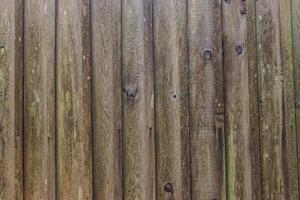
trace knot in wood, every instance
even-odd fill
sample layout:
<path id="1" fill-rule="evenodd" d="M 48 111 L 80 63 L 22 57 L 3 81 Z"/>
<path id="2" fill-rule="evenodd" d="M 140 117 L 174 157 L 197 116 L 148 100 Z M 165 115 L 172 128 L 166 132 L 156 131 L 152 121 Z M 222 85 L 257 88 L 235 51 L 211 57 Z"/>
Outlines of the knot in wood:
<path id="1" fill-rule="evenodd" d="M 212 51 L 209 49 L 205 49 L 203 52 L 203 58 L 207 61 L 212 59 Z"/>
<path id="2" fill-rule="evenodd" d="M 238 46 L 237 44 L 235 51 L 236 49 L 237 54 L 240 55 L 243 53 L 244 49 L 244 44 L 239 44 Z"/>
<path id="3" fill-rule="evenodd" d="M 246 13 L 246 0 L 240 0 L 240 11 L 242 15 L 245 15 Z"/>
<path id="4" fill-rule="evenodd" d="M 125 93 L 126 98 L 131 100 L 135 99 L 137 94 L 138 90 L 136 87 L 132 86 L 125 86 L 127 87 L 123 88 L 123 92 Z"/>
<path id="5" fill-rule="evenodd" d="M 300 109 L 300 100 L 299 100 L 295 102 L 295 105 L 296 109 Z"/>
<path id="6" fill-rule="evenodd" d="M 227 4 L 230 4 L 231 2 L 231 0 L 225 0 L 223 1 Z"/>
<path id="7" fill-rule="evenodd" d="M 165 192 L 173 194 L 174 191 L 173 186 L 170 182 L 166 183 L 164 186 L 164 190 Z"/>

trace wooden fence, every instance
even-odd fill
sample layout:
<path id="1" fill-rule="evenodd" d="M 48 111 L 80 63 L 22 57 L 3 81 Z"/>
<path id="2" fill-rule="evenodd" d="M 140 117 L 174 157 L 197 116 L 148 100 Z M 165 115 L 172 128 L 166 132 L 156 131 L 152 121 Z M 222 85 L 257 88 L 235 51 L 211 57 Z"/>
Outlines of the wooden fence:
<path id="1" fill-rule="evenodd" d="M 300 0 L 93 0 L 0 0 L 0 200 L 7 200 L 99 200 L 152 200 L 157 199 L 190 200 L 264 200 L 299 199 L 300 179 L 300 132 Z"/>

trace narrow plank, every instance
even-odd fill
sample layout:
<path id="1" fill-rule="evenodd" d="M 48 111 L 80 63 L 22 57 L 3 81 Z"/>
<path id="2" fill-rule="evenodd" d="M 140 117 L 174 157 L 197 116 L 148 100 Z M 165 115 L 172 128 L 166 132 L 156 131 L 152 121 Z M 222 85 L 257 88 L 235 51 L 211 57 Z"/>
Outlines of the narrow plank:
<path id="1" fill-rule="evenodd" d="M 246 1 L 247 10 L 246 11 L 247 17 L 246 15 L 247 25 L 247 48 L 248 58 L 249 90 L 250 106 L 249 104 L 250 112 L 250 142 L 251 158 L 252 180 L 252 199 L 261 200 L 261 165 L 260 142 L 260 137 L 259 102 L 258 79 L 257 57 L 256 32 L 256 1 Z"/>
<path id="2" fill-rule="evenodd" d="M 92 199 L 93 195 L 92 188 L 92 145 L 91 141 L 92 137 L 91 132 L 91 68 L 90 64 L 89 11 L 89 0 L 66 0 L 57 2 L 57 67 L 56 69 L 57 85 L 57 165 L 58 185 L 57 198 L 69 200 L 78 199 Z"/>
<path id="3" fill-rule="evenodd" d="M 14 200 L 16 197 L 15 178 L 16 156 L 15 141 L 16 137 L 15 118 L 15 102 L 14 104 L 15 96 L 15 62 L 16 56 L 15 52 L 16 48 L 15 39 L 16 35 L 15 24 L 15 11 L 16 1 L 4 0 L 0 2 L 0 199 Z"/>
<path id="4" fill-rule="evenodd" d="M 123 65 L 122 72 L 123 108 L 123 147 L 124 195 L 124 199 L 132 199 L 155 200 L 155 162 L 154 129 L 154 79 L 153 75 L 152 20 L 152 4 L 151 0 L 124 0 L 122 3 L 122 61 Z"/>
<path id="5" fill-rule="evenodd" d="M 300 1 L 296 0 L 291 0 L 292 15 L 291 17 L 292 21 L 293 49 L 294 79 L 295 99 L 296 127 L 297 139 L 297 143 L 299 146 L 300 142 Z M 300 149 L 298 146 L 298 183 L 300 183 Z"/>
<path id="6" fill-rule="evenodd" d="M 259 47 L 258 51 L 260 96 L 260 109 L 262 170 L 262 199 L 298 199 L 297 163 L 296 148 L 295 120 L 293 81 L 293 73 L 291 36 L 290 7 L 289 1 L 275 1 L 265 1 L 263 2 L 257 2 L 257 13 L 258 17 L 257 24 L 257 42 Z"/>
<path id="7" fill-rule="evenodd" d="M 190 199 L 190 169 L 189 140 L 188 81 L 188 67 L 187 44 L 187 34 L 186 25 L 187 21 L 186 4 L 186 0 L 172 0 L 168 1 L 162 0 L 156 0 L 154 3 L 154 30 L 155 60 L 155 108 L 156 142 L 156 167 L 157 171 L 156 179 L 157 199 L 182 199 L 186 200 Z"/>
<path id="8" fill-rule="evenodd" d="M 247 30 L 245 10 L 245 1 L 223 1 L 223 21 L 224 61 L 225 87 L 225 114 L 226 118 L 225 122 L 226 132 L 226 146 L 227 172 L 227 199 L 252 199 L 251 167 L 250 140 L 250 128 L 249 105 L 249 94 L 248 71 L 248 56 L 246 47 L 247 37 Z"/>
<path id="9" fill-rule="evenodd" d="M 222 51 L 222 25 L 221 2 L 208 0 L 203 1 L 193 0 L 188 0 L 188 20 L 189 42 L 190 88 L 190 123 L 191 179 L 191 195 L 192 199 L 222 199 L 222 155 L 223 146 L 219 146 L 224 136 L 224 125 L 223 78 Z"/>
<path id="10" fill-rule="evenodd" d="M 97 199 L 109 200 L 113 199 L 118 200 L 122 200 L 122 156 L 121 133 L 122 129 L 121 92 L 121 0 L 103 0 L 101 1 L 91 1 L 92 37 L 93 71 L 92 82 L 93 84 L 92 89 L 93 99 L 92 103 L 93 107 L 93 150 L 94 198 Z"/>
<path id="11" fill-rule="evenodd" d="M 15 150 L 16 154 L 15 161 L 16 164 L 15 169 L 15 187 L 16 193 L 15 200 L 22 200 L 23 198 L 23 151 L 23 92 L 23 70 L 24 72 L 23 66 L 24 62 L 23 53 L 23 31 L 24 21 L 23 17 L 24 11 L 24 0 L 17 0 L 15 3 L 16 20 L 15 25 L 16 36 L 15 39 L 15 50 L 16 48 L 15 55 L 15 131 L 16 135 L 15 144 Z"/>
<path id="12" fill-rule="evenodd" d="M 27 0 L 25 6 L 24 47 L 25 51 L 24 58 L 24 145 L 24 195 L 25 199 L 55 199 L 55 108 L 55 0 L 41 1 Z"/>
<path id="13" fill-rule="evenodd" d="M 286 193 L 288 199 L 299 199 L 298 173 L 297 154 L 297 140 L 295 114 L 295 101 L 294 96 L 295 92 L 294 87 L 294 77 L 293 54 L 292 36 L 291 11 L 291 5 L 290 1 L 278 1 L 280 8 L 280 35 L 281 55 L 282 59 L 283 77 L 283 104 L 283 134 L 282 139 L 283 151 L 283 162 L 285 165 L 284 171 L 285 175 L 285 182 L 287 189 Z"/>

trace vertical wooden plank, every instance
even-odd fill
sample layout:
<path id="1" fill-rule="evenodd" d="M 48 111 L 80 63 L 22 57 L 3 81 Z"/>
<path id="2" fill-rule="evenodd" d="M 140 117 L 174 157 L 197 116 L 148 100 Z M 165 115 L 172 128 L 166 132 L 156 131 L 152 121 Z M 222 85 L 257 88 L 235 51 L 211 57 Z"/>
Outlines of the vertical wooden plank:
<path id="1" fill-rule="evenodd" d="M 292 40 L 291 15 L 291 4 L 289 0 L 287 1 L 279 1 L 280 11 L 279 18 L 280 22 L 280 39 L 282 63 L 283 87 L 283 126 L 282 146 L 283 152 L 283 159 L 285 178 L 285 182 L 287 189 L 286 193 L 288 199 L 299 199 L 298 173 L 297 154 L 297 141 L 295 115 L 294 82 L 293 50 Z"/>
<path id="2" fill-rule="evenodd" d="M 293 46 L 294 74 L 295 103 L 296 123 L 297 143 L 299 146 L 300 144 L 300 1 L 296 0 L 291 0 L 292 16 L 291 15 L 292 22 Z M 298 183 L 300 183 L 300 148 L 298 145 Z"/>
<path id="3" fill-rule="evenodd" d="M 226 132 L 226 143 L 227 175 L 227 195 L 228 199 L 252 199 L 251 167 L 250 142 L 249 97 L 248 72 L 248 62 L 246 45 L 247 37 L 247 31 L 245 9 L 245 1 L 234 0 L 236 1 L 223 1 L 223 22 L 224 58 L 225 90 L 225 114 L 226 118 L 225 122 Z"/>
<path id="4" fill-rule="evenodd" d="M 219 146 L 224 136 L 224 127 L 223 78 L 222 51 L 222 28 L 221 1 L 215 1 L 207 0 L 203 1 L 193 0 L 189 0 L 188 5 L 189 50 L 190 80 L 190 121 L 191 175 L 192 199 L 222 199 L 222 152 L 223 147 Z"/>
<path id="5" fill-rule="evenodd" d="M 58 1 L 57 16 L 57 66 L 56 70 L 57 84 L 57 133 L 58 187 L 57 198 L 69 200 L 80 199 L 92 199 L 92 154 L 91 131 L 91 82 L 89 23 L 89 0 L 66 0 L 64 1 Z"/>
<path id="6" fill-rule="evenodd" d="M 0 2 L 0 199 L 14 200 L 16 198 L 15 177 L 16 155 L 15 142 L 16 137 L 15 120 L 15 67 L 15 46 L 15 11 L 16 1 L 4 0 Z"/>
<path id="7" fill-rule="evenodd" d="M 124 130 L 123 141 L 123 150 L 124 192 L 124 199 L 141 199 L 146 200 L 155 199 L 155 162 L 154 129 L 154 113 L 153 68 L 152 27 L 152 0 L 122 0 L 122 28 L 123 32 L 122 37 L 122 59 L 123 67 L 122 71 L 123 103 L 123 126 Z"/>
<path id="8" fill-rule="evenodd" d="M 172 0 L 168 1 L 162 0 L 154 0 L 154 30 L 155 58 L 155 117 L 156 131 L 157 177 L 156 185 L 157 193 L 157 199 L 182 199 L 186 200 L 190 199 L 190 164 L 189 147 L 188 86 L 188 70 L 186 16 L 186 0 Z"/>
<path id="9" fill-rule="evenodd" d="M 246 1 L 247 10 L 245 10 L 246 14 L 247 26 L 247 50 L 248 56 L 249 90 L 250 106 L 249 104 L 250 111 L 250 142 L 251 158 L 252 180 L 252 199 L 261 200 L 261 164 L 260 141 L 260 137 L 259 102 L 258 79 L 257 57 L 256 32 L 256 1 Z"/>
<path id="10" fill-rule="evenodd" d="M 121 0 L 92 0 L 91 5 L 92 33 L 93 73 L 92 80 L 93 84 L 92 88 L 93 99 L 92 103 L 93 107 L 93 149 L 94 199 L 112 200 L 110 199 L 122 200 L 122 156 L 121 133 L 122 127 L 121 120 L 122 116 L 121 105 L 121 20 Z"/>
<path id="11" fill-rule="evenodd" d="M 25 4 L 24 49 L 25 49 L 24 62 L 24 128 L 24 197 L 31 200 L 38 199 L 55 199 L 55 0 L 41 1 L 27 0 Z"/>
<path id="12" fill-rule="evenodd" d="M 298 193 L 296 144 L 294 106 L 294 102 L 293 95 L 294 91 L 293 87 L 293 74 L 291 34 L 290 9 L 290 5 L 289 1 L 261 1 L 257 3 L 257 33 L 259 72 L 260 98 L 261 147 L 262 155 L 262 199 L 299 199 Z"/>
<path id="13" fill-rule="evenodd" d="M 15 12 L 16 16 L 15 29 L 16 33 L 15 42 L 15 83 L 15 127 L 16 134 L 15 145 L 16 158 L 15 156 L 16 161 L 15 172 L 15 187 L 16 193 L 15 200 L 23 200 L 23 70 L 23 66 L 24 62 L 23 57 L 23 34 L 24 18 L 23 20 L 24 14 L 24 0 L 17 0 L 15 3 Z"/>

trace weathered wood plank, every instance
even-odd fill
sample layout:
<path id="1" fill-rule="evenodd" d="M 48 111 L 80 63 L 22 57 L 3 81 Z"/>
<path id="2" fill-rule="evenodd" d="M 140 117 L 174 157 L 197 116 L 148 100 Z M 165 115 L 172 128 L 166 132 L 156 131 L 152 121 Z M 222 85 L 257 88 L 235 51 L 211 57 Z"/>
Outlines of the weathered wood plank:
<path id="1" fill-rule="evenodd" d="M 24 18 L 23 20 L 24 8 L 24 0 L 17 0 L 15 3 L 15 10 L 16 14 L 15 29 L 16 33 L 15 42 L 15 129 L 16 133 L 15 144 L 15 164 L 16 162 L 15 169 L 15 189 L 16 193 L 15 200 L 22 200 L 23 198 L 23 139 L 23 69 L 23 30 Z"/>
<path id="2" fill-rule="evenodd" d="M 297 154 L 297 140 L 295 118 L 294 79 L 293 72 L 294 74 L 293 57 L 292 32 L 291 31 L 291 6 L 290 1 L 278 1 L 280 8 L 279 20 L 280 26 L 280 39 L 282 63 L 283 83 L 283 111 L 283 134 L 282 138 L 283 158 L 284 171 L 285 175 L 286 195 L 287 199 L 299 199 L 298 173 Z"/>
<path id="3" fill-rule="evenodd" d="M 15 141 L 16 137 L 15 120 L 15 81 L 15 46 L 16 48 L 15 41 L 16 34 L 15 25 L 15 1 L 5 0 L 0 1 L 0 199 L 14 200 L 16 197 L 15 178 L 16 156 Z"/>
<path id="4" fill-rule="evenodd" d="M 0 71 L 0 199 L 15 199 L 17 195 L 16 194 L 17 189 L 15 184 L 16 172 L 16 153 L 15 144 L 17 131 L 15 128 L 16 119 L 15 117 L 17 110 L 16 110 L 14 101 L 16 97 L 15 86 L 16 88 L 15 82 L 16 46 L 15 42 L 16 32 L 15 28 L 16 18 L 15 7 L 17 2 L 13 1 L 1 1 L 0 4 Z"/>
<path id="5" fill-rule="evenodd" d="M 293 49 L 294 79 L 295 108 L 296 118 L 295 120 L 296 122 L 297 145 L 299 145 L 300 145 L 300 1 L 296 0 L 291 0 L 292 16 L 291 15 L 292 27 L 292 31 L 293 39 L 292 37 L 293 45 Z M 300 183 L 300 150 L 299 146 L 298 147 L 298 183 Z M 300 187 L 300 185 L 297 186 Z"/>
<path id="6" fill-rule="evenodd" d="M 155 60 L 155 108 L 156 142 L 156 159 L 157 178 L 156 183 L 157 195 L 157 199 L 182 199 L 186 200 L 190 199 L 190 169 L 189 142 L 188 83 L 188 68 L 187 45 L 186 14 L 186 0 L 172 0 L 168 1 L 162 0 L 156 0 L 154 3 L 154 30 Z"/>
<path id="7" fill-rule="evenodd" d="M 89 0 L 66 0 L 64 1 L 58 1 L 57 16 L 57 74 L 57 143 L 58 187 L 57 198 L 69 200 L 80 199 L 92 199 L 93 194 L 92 189 L 92 159 L 91 126 L 91 80 L 90 53 L 89 22 Z"/>
<path id="8" fill-rule="evenodd" d="M 208 0 L 203 1 L 193 0 L 188 0 L 188 7 L 189 54 L 190 76 L 190 123 L 191 179 L 191 195 L 192 199 L 222 199 L 222 152 L 223 147 L 219 146 L 224 136 L 224 125 L 223 78 L 222 51 L 222 45 L 221 2 Z"/>
<path id="9" fill-rule="evenodd" d="M 154 134 L 154 91 L 153 76 L 152 19 L 152 0 L 124 0 L 122 4 L 122 28 L 123 32 L 122 37 L 122 59 L 123 67 L 122 72 L 123 108 L 123 149 L 124 193 L 124 199 L 136 199 L 151 200 L 155 199 L 155 157 Z"/>
<path id="10" fill-rule="evenodd" d="M 246 1 L 246 5 L 247 9 L 246 11 L 247 29 L 247 50 L 248 56 L 249 90 L 249 94 L 250 106 L 249 104 L 250 112 L 250 142 L 251 158 L 252 180 L 252 199 L 261 200 L 261 164 L 260 143 L 259 106 L 258 76 L 257 60 L 257 56 L 256 35 L 256 1 Z"/>
<path id="11" fill-rule="evenodd" d="M 122 200 L 122 136 L 122 126 L 121 122 L 122 118 L 121 103 L 121 0 L 103 0 L 101 1 L 91 1 L 92 36 L 93 72 L 92 80 L 93 84 L 92 88 L 93 92 L 93 150 L 94 198 L 97 199 L 109 200 L 113 199 L 118 200 Z"/>
<path id="12" fill-rule="evenodd" d="M 42 1 L 27 0 L 25 6 L 24 47 L 25 51 L 24 58 L 24 138 L 24 194 L 25 199 L 55 199 L 55 0 Z"/>
<path id="13" fill-rule="evenodd" d="M 290 12 L 290 5 L 289 1 L 261 1 L 257 3 L 257 33 L 259 72 L 260 96 L 261 153 L 262 155 L 262 199 L 298 199 L 297 166 L 295 124 L 293 90 L 293 75 L 291 35 Z"/>
<path id="14" fill-rule="evenodd" d="M 225 122 L 226 132 L 226 144 L 227 174 L 227 195 L 228 199 L 252 199 L 251 167 L 250 142 L 249 96 L 248 73 L 248 58 L 246 46 L 247 36 L 247 30 L 245 10 L 245 1 L 223 1 L 223 20 L 224 60 L 225 88 L 225 114 L 226 118 Z"/>

